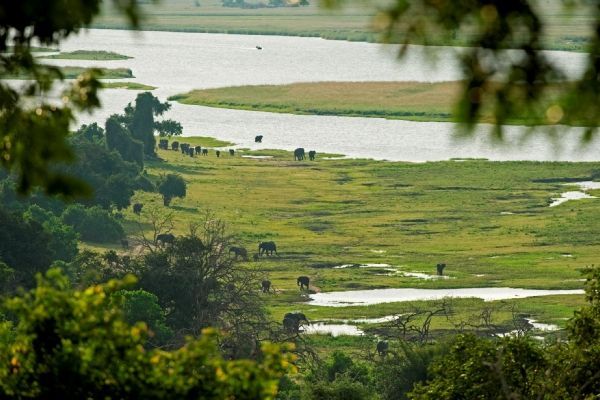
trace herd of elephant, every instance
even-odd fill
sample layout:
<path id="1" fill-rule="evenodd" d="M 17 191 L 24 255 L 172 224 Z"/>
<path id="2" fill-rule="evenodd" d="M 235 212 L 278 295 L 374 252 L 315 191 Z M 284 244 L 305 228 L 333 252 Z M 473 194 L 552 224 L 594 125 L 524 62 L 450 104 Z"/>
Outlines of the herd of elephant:
<path id="1" fill-rule="evenodd" d="M 168 139 L 159 139 L 158 149 L 168 150 L 179 151 L 183 154 L 192 157 L 199 155 L 208 156 L 209 150 L 208 148 L 199 146 L 193 146 L 187 143 L 179 143 L 178 141 L 174 141 L 169 145 Z M 304 148 L 298 148 L 294 150 L 294 160 L 301 161 L 305 159 L 306 157 Z M 309 159 L 314 161 L 316 157 L 316 151 L 312 150 L 308 152 Z M 263 135 L 259 135 L 255 137 L 255 142 L 262 143 Z M 230 156 L 235 156 L 235 149 L 229 149 L 228 151 Z M 218 150 L 215 150 L 216 157 L 220 157 L 222 151 Z"/>
<path id="2" fill-rule="evenodd" d="M 192 146 L 187 143 L 180 143 L 177 141 L 173 141 L 170 146 L 172 151 L 181 151 L 182 154 L 187 155 L 194 158 L 194 155 L 199 155 L 208 156 L 209 150 L 207 147 L 203 148 L 200 146 Z M 167 139 L 160 139 L 158 146 L 161 149 L 165 150 L 169 150 L 169 143 Z M 230 156 L 235 156 L 235 149 L 228 149 Z M 216 150 L 215 153 L 218 158 L 221 154 L 221 150 Z"/>

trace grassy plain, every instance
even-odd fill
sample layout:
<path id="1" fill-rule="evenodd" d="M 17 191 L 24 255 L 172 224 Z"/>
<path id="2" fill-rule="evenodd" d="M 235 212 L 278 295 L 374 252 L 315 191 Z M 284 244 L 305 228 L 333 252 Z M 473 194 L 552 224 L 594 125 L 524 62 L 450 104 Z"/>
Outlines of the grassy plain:
<path id="1" fill-rule="evenodd" d="M 348 1 L 342 9 L 329 10 L 319 7 L 318 0 L 311 0 L 309 6 L 299 7 L 246 9 L 222 7 L 222 0 L 164 0 L 157 5 L 149 4 L 140 4 L 146 17 L 141 26 L 143 30 L 275 35 L 322 37 L 328 39 L 374 42 L 380 40 L 380 33 L 374 25 L 377 5 L 368 1 Z M 541 43 L 546 49 L 580 51 L 585 49 L 589 43 L 588 39 L 593 19 L 593 13 L 587 8 L 566 9 L 562 1 L 558 0 L 545 1 L 540 0 L 539 10 L 546 24 L 545 35 Z M 104 7 L 102 16 L 94 20 L 93 28 L 128 29 L 128 25 L 122 15 L 115 11 L 110 2 L 106 2 Z M 471 29 L 467 28 L 453 36 L 438 34 L 432 31 L 427 43 L 431 45 L 465 45 L 473 33 Z"/>
<path id="2" fill-rule="evenodd" d="M 170 100 L 192 105 L 298 114 L 356 116 L 425 121 L 452 121 L 452 110 L 460 95 L 461 82 L 456 82 L 427 83 L 413 82 L 316 82 L 281 85 L 255 85 L 196 90 L 184 94 L 172 96 Z"/>
<path id="3" fill-rule="evenodd" d="M 115 79 L 134 78 L 134 76 L 131 69 L 125 68 L 101 68 L 100 71 L 101 75 L 100 78 L 107 79 Z M 66 66 L 59 68 L 65 79 L 74 79 L 87 70 L 87 68 L 79 67 Z M 31 76 L 23 73 L 24 74 L 5 75 L 2 79 L 7 79 L 22 80 L 31 79 Z"/>
<path id="4" fill-rule="evenodd" d="M 424 303 L 398 303 L 344 308 L 316 307 L 305 302 L 306 296 L 297 289 L 295 278 L 300 275 L 311 276 L 311 291 L 327 291 L 401 287 L 426 288 L 491 287 L 517 287 L 543 289 L 582 289 L 581 268 L 597 262 L 600 245 L 600 224 L 594 224 L 600 214 L 600 201 L 594 199 L 574 201 L 550 208 L 551 199 L 573 188 L 563 185 L 572 180 L 600 179 L 600 163 L 449 161 L 418 164 L 355 159 L 325 160 L 294 162 L 291 153 L 279 150 L 239 151 L 232 157 L 227 153 L 217 158 L 212 150 L 208 157 L 189 157 L 173 151 L 158 151 L 163 161 L 149 162 L 145 168 L 152 177 L 167 173 L 180 173 L 188 183 L 188 197 L 174 200 L 171 207 L 165 209 L 158 194 L 138 192 L 133 200 L 144 204 L 141 220 L 129 210 L 124 213 L 126 229 L 132 241 L 148 209 L 156 208 L 162 213 L 173 212 L 176 234 L 184 234 L 192 221 L 201 221 L 204 211 L 211 210 L 216 217 L 226 220 L 238 243 L 255 253 L 259 240 L 274 240 L 277 244 L 279 255 L 245 263 L 246 267 L 260 272 L 261 276 L 272 281 L 277 294 L 268 295 L 267 301 L 275 321 L 290 310 L 302 310 L 312 320 L 335 318 L 377 317 L 404 312 L 409 307 L 421 307 Z M 456 320 L 476 318 L 485 307 L 495 306 L 499 325 L 511 326 L 512 314 L 504 304 L 514 304 L 519 312 L 536 319 L 561 325 L 583 301 L 583 295 L 546 297 L 487 303 L 477 300 L 454 300 L 453 311 Z M 385 263 L 404 271 L 434 274 L 437 262 L 446 262 L 449 279 L 427 280 L 386 273 L 380 268 L 332 268 L 341 264 L 364 263 Z M 177 140 L 204 146 L 228 146 L 207 138 L 181 138 Z M 436 329 L 448 329 L 450 325 L 444 317 L 438 317 L 432 325 Z M 249 154 L 274 156 L 269 159 L 248 159 L 240 156 Z"/>
<path id="5" fill-rule="evenodd" d="M 43 56 L 39 58 L 56 59 L 62 59 L 85 60 L 100 60 L 104 61 L 109 60 L 123 60 L 133 58 L 128 56 L 122 55 L 114 52 L 104 51 L 99 51 L 78 50 L 71 52 L 62 52 L 58 54 Z"/>
<path id="6" fill-rule="evenodd" d="M 191 105 L 199 105 L 222 108 L 297 114 L 372 117 L 418 121 L 459 122 L 455 109 L 462 95 L 464 88 L 464 81 L 452 81 L 435 83 L 390 81 L 392 82 L 319 82 L 297 83 L 282 85 L 250 85 L 197 90 L 172 96 L 168 99 Z M 561 100 L 569 88 L 568 83 L 552 85 L 545 89 L 545 94 L 535 109 L 529 110 L 521 115 L 510 118 L 506 123 L 531 126 L 549 124 L 546 114 L 548 108 Z M 489 91 L 484 95 L 487 99 L 481 113 L 480 121 L 486 123 L 494 123 L 495 89 L 491 84 Z M 560 121 L 566 125 L 586 126 L 590 121 L 580 120 Z"/>

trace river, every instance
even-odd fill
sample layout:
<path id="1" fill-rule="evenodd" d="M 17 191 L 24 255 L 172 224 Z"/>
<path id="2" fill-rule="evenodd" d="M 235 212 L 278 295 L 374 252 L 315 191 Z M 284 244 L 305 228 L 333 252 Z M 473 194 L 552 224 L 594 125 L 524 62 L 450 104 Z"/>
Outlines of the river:
<path id="1" fill-rule="evenodd" d="M 136 78 L 130 80 L 158 87 L 153 93 L 163 100 L 172 95 L 193 89 L 252 84 L 276 84 L 317 81 L 443 81 L 461 79 L 460 70 L 454 58 L 459 49 L 447 47 L 425 48 L 412 45 L 405 58 L 398 60 L 396 46 L 295 37 L 234 35 L 168 32 L 138 32 L 115 30 L 87 30 L 63 42 L 60 50 L 108 50 L 135 57 L 129 60 L 105 61 L 54 60 L 48 62 L 59 65 L 119 67 L 131 68 Z M 580 146 L 581 128 L 564 129 L 553 139 L 548 135 L 535 134 L 525 135 L 525 127 L 507 126 L 505 144 L 496 143 L 489 134 L 490 126 L 479 126 L 474 137 L 458 139 L 459 128 L 453 123 L 415 122 L 374 118 L 290 115 L 192 106 L 174 103 L 167 117 L 182 122 L 185 135 L 204 135 L 234 142 L 237 147 L 291 149 L 302 147 L 322 152 L 339 153 L 352 157 L 418 162 L 464 158 L 486 158 L 492 160 L 541 160 L 596 161 L 600 152 L 600 139 L 596 138 L 585 146 Z M 121 111 L 126 104 L 135 98 L 137 91 L 113 89 L 102 91 L 103 108 L 90 115 L 80 115 L 80 123 L 103 122 L 107 116 Z M 549 57 L 571 77 L 581 72 L 584 54 L 564 52 L 547 52 Z M 262 144 L 256 144 L 252 139 L 259 134 L 265 136 Z M 258 44 L 264 50 L 256 50 Z"/>

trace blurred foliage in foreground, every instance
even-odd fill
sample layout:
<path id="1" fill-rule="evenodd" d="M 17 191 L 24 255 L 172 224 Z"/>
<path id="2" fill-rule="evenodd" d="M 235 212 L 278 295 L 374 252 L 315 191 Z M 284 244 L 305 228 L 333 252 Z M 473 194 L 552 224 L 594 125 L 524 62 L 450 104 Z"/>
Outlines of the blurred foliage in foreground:
<path id="1" fill-rule="evenodd" d="M 139 323 L 132 326 L 125 322 L 122 312 L 111 295 L 135 282 L 133 277 L 93 286 L 81 291 L 71 289 L 67 278 L 58 269 L 52 269 L 43 277 L 38 275 L 38 287 L 21 296 L 8 300 L 6 309 L 18 320 L 14 328 L 10 322 L 0 324 L 0 398 L 93 398 L 116 399 L 129 398 L 158 399 L 274 399 L 280 377 L 291 370 L 291 356 L 276 345 L 263 345 L 260 361 L 242 360 L 225 361 L 218 350 L 215 330 L 207 330 L 197 339 L 190 339 L 179 350 L 167 351 L 158 349 L 148 350 L 144 348 L 149 331 L 145 324 Z"/>

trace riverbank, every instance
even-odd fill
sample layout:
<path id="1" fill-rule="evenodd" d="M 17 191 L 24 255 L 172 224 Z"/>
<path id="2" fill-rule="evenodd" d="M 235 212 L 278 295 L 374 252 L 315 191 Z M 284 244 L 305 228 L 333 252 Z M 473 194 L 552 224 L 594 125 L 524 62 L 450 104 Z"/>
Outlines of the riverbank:
<path id="1" fill-rule="evenodd" d="M 371 4 L 352 4 L 348 2 L 346 6 L 332 11 L 319 6 L 317 1 L 311 1 L 309 6 L 247 9 L 223 7 L 221 0 L 206 0 L 196 3 L 186 0 L 175 0 L 168 3 L 139 5 L 146 17 L 141 24 L 141 30 L 259 35 L 269 35 L 319 37 L 324 39 L 366 42 L 377 42 L 381 40 L 381 33 L 374 28 L 374 19 L 377 9 Z M 572 16 L 559 2 L 544 5 L 541 14 L 546 24 L 542 47 L 549 50 L 584 51 L 589 44 L 589 27 L 592 21 L 591 15 L 584 10 L 575 10 Z M 92 27 L 100 29 L 130 29 L 123 18 L 109 3 L 104 5 L 102 16 L 94 20 Z M 467 29 L 451 37 L 447 35 L 432 35 L 428 40 L 427 45 L 448 46 L 465 46 L 469 41 L 471 33 Z M 411 44 L 426 44 L 416 41 Z M 392 42 L 400 41 L 392 38 Z"/>

